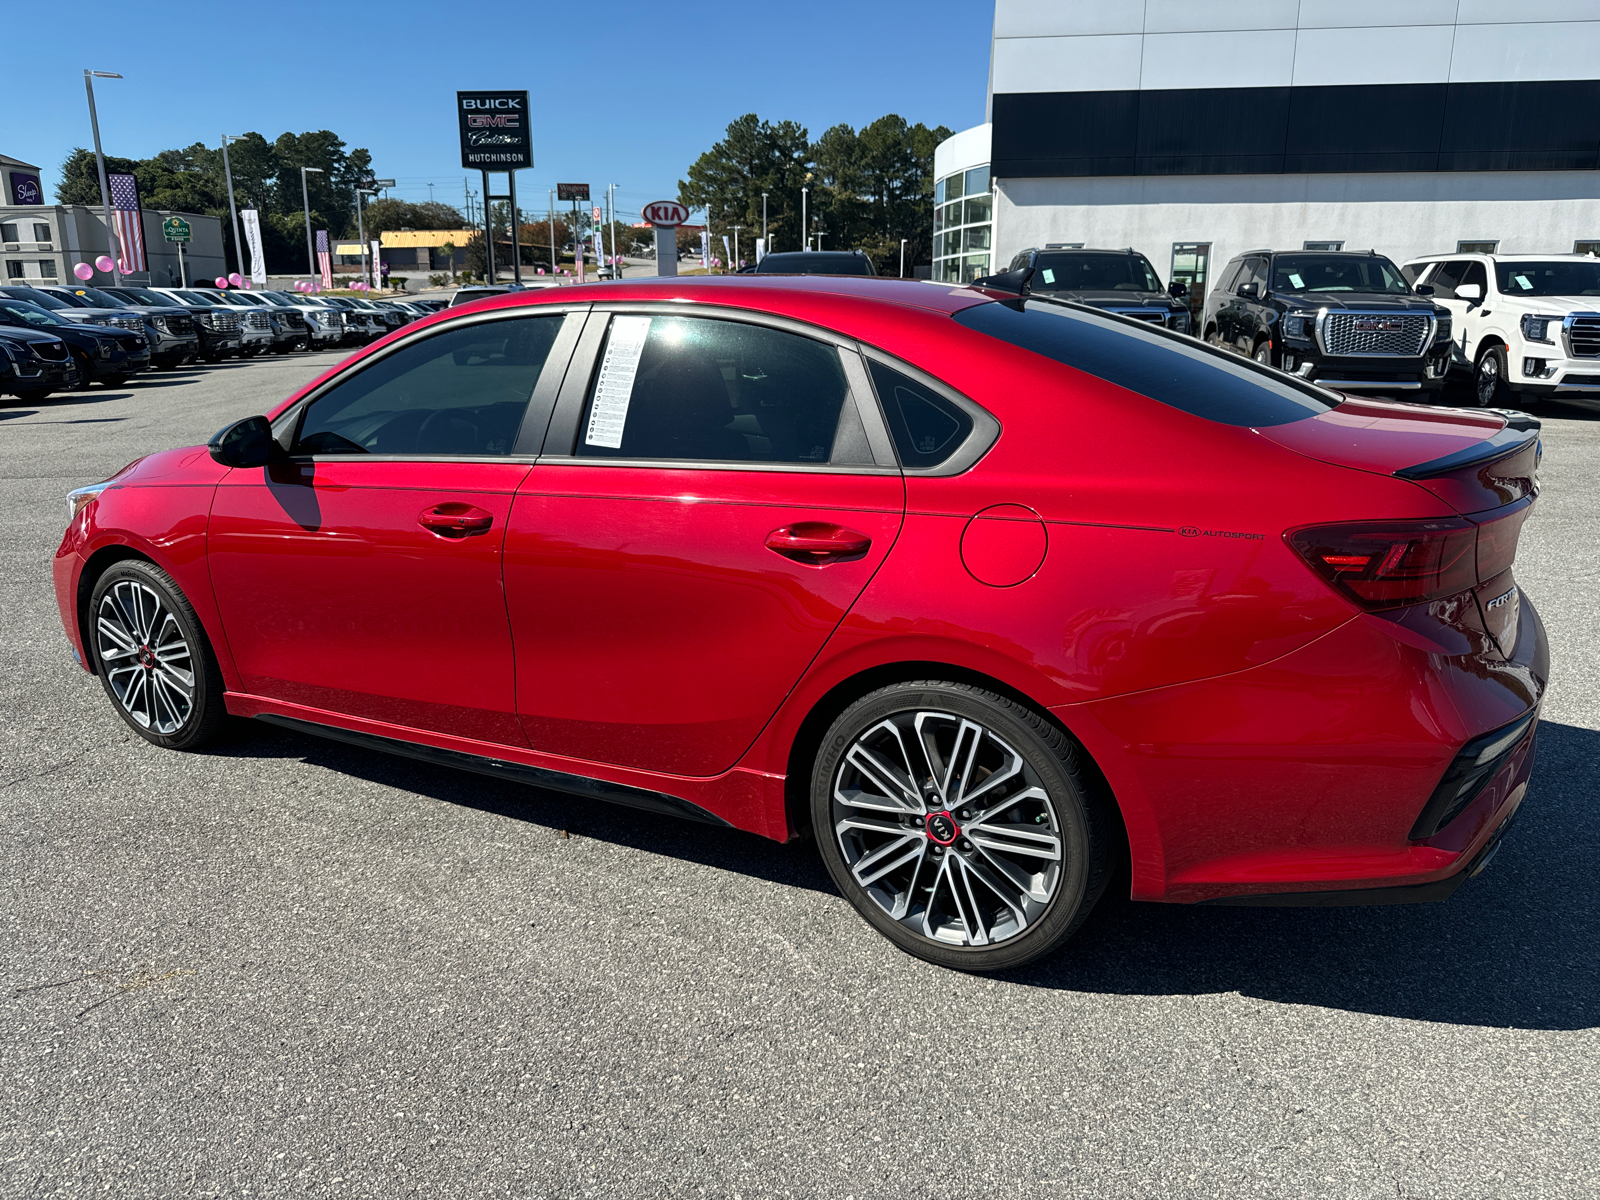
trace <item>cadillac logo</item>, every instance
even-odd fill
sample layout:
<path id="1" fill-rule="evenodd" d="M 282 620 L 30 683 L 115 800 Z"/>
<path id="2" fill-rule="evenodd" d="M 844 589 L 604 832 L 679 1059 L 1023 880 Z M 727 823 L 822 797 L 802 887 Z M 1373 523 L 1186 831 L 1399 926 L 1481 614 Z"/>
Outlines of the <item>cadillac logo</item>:
<path id="1" fill-rule="evenodd" d="M 1403 325 L 1400 320 L 1392 318 L 1371 318 L 1359 317 L 1354 320 L 1353 327 L 1356 332 L 1371 332 L 1380 333 L 1403 332 Z"/>

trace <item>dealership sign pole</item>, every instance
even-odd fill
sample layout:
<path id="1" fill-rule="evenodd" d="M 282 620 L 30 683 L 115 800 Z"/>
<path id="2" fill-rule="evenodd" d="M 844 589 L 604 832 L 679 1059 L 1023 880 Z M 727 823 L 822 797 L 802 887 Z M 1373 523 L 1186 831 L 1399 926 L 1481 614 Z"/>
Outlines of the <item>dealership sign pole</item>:
<path id="1" fill-rule="evenodd" d="M 184 245 L 191 240 L 192 232 L 190 224 L 182 218 L 174 216 L 166 219 L 163 223 L 163 233 L 166 241 L 177 244 L 180 269 L 180 283 L 183 288 L 188 288 L 184 251 Z"/>
<path id="2" fill-rule="evenodd" d="M 557 199 L 572 202 L 572 214 L 571 231 L 573 239 L 575 259 L 574 276 L 579 283 L 584 281 L 584 258 L 582 242 L 579 232 L 578 201 L 588 202 L 591 196 L 588 183 L 557 183 Z"/>
<path id="3" fill-rule="evenodd" d="M 484 229 L 489 283 L 495 282 L 497 272 L 494 263 L 492 205 L 494 200 L 506 200 L 510 206 L 514 279 L 520 285 L 520 260 L 515 187 L 515 171 L 533 166 L 528 91 L 457 92 L 460 135 L 461 161 L 464 168 L 477 169 L 483 174 Z M 508 176 L 508 194 L 492 195 L 489 183 L 490 171 L 504 171 Z"/>
<path id="4" fill-rule="evenodd" d="M 643 218 L 654 226 L 655 233 L 658 276 L 675 276 L 677 272 L 677 227 L 686 222 L 690 213 L 685 205 L 674 201 L 657 201 L 644 206 L 642 212 Z"/>

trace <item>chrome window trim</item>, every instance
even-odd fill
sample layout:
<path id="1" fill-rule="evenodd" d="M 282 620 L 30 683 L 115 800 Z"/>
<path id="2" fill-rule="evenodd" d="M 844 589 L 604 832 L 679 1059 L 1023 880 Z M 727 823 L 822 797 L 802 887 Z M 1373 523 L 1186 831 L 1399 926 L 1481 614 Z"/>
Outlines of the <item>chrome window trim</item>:
<path id="1" fill-rule="evenodd" d="M 964 411 L 973 420 L 973 427 L 966 438 L 943 462 L 931 467 L 908 467 L 901 463 L 900 468 L 905 475 L 919 477 L 944 477 L 962 474 L 982 459 L 998 440 L 1002 429 L 1001 423 L 982 406 L 926 371 L 871 346 L 862 345 L 861 350 L 864 357 L 906 375 Z M 877 394 L 874 386 L 873 394 L 880 408 L 880 418 L 887 422 L 881 415 L 881 398 Z"/>

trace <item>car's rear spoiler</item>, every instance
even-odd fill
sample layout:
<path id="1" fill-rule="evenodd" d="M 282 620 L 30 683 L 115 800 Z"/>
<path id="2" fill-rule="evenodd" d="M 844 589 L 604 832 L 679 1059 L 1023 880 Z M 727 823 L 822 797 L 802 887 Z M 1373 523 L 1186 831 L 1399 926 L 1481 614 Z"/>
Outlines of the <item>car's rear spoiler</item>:
<path id="1" fill-rule="evenodd" d="M 1413 481 L 1432 478 L 1515 454 L 1540 440 L 1541 422 L 1525 413 L 1505 412 L 1506 425 L 1491 437 L 1463 449 L 1433 460 L 1395 470 L 1394 476 Z"/>

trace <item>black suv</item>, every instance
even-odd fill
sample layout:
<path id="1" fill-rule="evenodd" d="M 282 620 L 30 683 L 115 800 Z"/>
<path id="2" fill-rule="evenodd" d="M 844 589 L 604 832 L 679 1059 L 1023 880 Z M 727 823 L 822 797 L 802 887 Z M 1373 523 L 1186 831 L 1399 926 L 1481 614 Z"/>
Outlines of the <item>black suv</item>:
<path id="1" fill-rule="evenodd" d="M 1448 309 L 1414 292 L 1394 262 L 1374 252 L 1278 251 L 1260 250 L 1238 255 L 1224 267 L 1205 305 L 1202 329 L 1205 341 L 1337 390 L 1432 398 L 1441 388 L 1450 360 L 1451 322 Z"/>
<path id="2" fill-rule="evenodd" d="M 750 273 L 761 274 L 787 274 L 875 276 L 877 272 L 871 259 L 860 250 L 848 251 L 802 251 L 767 253 Z"/>
<path id="3" fill-rule="evenodd" d="M 1033 270 L 1026 283 L 1029 293 L 1084 304 L 1138 320 L 1159 324 L 1180 333 L 1189 333 L 1191 321 L 1185 283 L 1175 282 L 1165 289 L 1147 258 L 1131 248 L 1112 250 L 1046 247 L 1023 250 L 1011 259 L 1007 273 Z"/>

